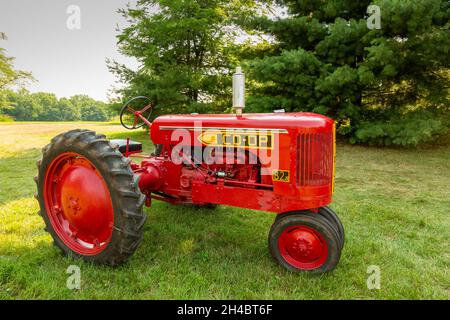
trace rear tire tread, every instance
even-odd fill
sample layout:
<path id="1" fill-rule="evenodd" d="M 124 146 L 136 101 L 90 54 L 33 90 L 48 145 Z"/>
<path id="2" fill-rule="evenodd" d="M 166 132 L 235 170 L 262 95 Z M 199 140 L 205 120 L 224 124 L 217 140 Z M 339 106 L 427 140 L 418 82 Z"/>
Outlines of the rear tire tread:
<path id="1" fill-rule="evenodd" d="M 36 178 L 38 186 L 38 198 L 41 208 L 40 212 L 43 217 L 48 232 L 52 235 L 54 242 L 66 255 L 81 258 L 87 261 L 115 266 L 123 263 L 132 255 L 142 241 L 144 227 L 147 217 L 144 213 L 141 198 L 145 198 L 135 184 L 136 178 L 129 165 L 129 159 L 124 161 L 121 153 L 114 149 L 104 135 L 98 135 L 92 130 L 75 129 L 59 135 L 53 138 L 50 144 L 43 148 L 43 157 L 38 163 L 38 174 Z M 77 152 L 91 161 L 97 162 L 96 168 L 102 175 L 109 188 L 114 207 L 114 220 L 113 233 L 109 243 L 103 251 L 93 256 L 83 256 L 69 249 L 61 240 L 54 231 L 46 212 L 43 191 L 44 178 L 47 167 L 55 157 L 64 152 Z"/>

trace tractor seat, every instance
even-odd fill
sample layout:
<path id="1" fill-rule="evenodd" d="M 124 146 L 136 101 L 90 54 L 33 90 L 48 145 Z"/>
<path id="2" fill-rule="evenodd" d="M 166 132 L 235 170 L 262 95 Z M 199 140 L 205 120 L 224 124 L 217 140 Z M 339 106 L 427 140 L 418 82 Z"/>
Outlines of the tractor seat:
<path id="1" fill-rule="evenodd" d="M 110 144 L 113 146 L 119 145 L 119 151 L 123 154 L 127 153 L 126 152 L 127 144 L 127 140 L 125 139 L 112 139 L 114 140 L 110 140 Z M 142 152 L 142 143 L 130 140 L 128 146 L 128 151 L 131 153 L 135 153 Z"/>

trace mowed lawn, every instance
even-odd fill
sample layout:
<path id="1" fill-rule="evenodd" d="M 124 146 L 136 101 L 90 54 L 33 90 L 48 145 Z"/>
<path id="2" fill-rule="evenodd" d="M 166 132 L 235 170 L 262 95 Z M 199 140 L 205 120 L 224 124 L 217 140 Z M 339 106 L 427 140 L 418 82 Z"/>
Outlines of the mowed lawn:
<path id="1" fill-rule="evenodd" d="M 36 174 L 36 162 L 40 157 L 41 148 L 56 134 L 75 128 L 93 129 L 110 137 L 126 137 L 129 132 L 117 125 L 96 123 L 17 123 L 13 124 L 0 124 L 0 299 L 266 299 L 448 299 L 450 295 L 450 147 L 433 147 L 417 150 L 383 149 L 343 145 L 338 145 L 335 196 L 332 206 L 339 214 L 346 229 L 346 242 L 340 263 L 335 271 L 324 275 L 294 274 L 284 270 L 272 260 L 267 247 L 267 234 L 274 218 L 272 214 L 222 206 L 214 210 L 179 207 L 155 201 L 151 208 L 145 209 L 149 217 L 146 224 L 144 241 L 129 262 L 117 268 L 94 265 L 64 257 L 52 243 L 51 237 L 43 230 L 44 223 L 37 214 L 38 205 L 33 196 L 36 190 L 33 178 Z M 68 266 L 74 264 L 81 268 L 81 290 L 69 290 L 66 286 Z M 380 266 L 381 274 L 381 289 L 369 290 L 366 283 L 368 277 L 367 268 L 372 265 Z M 143 141 L 147 152 L 152 149 L 145 132 L 131 132 L 131 138 Z"/>

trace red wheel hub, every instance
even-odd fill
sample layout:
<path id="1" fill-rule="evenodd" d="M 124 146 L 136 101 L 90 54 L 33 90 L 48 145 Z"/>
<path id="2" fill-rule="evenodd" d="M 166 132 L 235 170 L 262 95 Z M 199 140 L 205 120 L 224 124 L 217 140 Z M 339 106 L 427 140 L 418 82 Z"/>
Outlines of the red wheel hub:
<path id="1" fill-rule="evenodd" d="M 110 240 L 114 223 L 114 213 L 110 193 L 105 181 L 94 165 L 84 157 L 75 153 L 64 153 L 55 158 L 48 167 L 44 183 L 44 200 L 47 213 L 54 230 L 65 245 L 75 252 L 82 255 L 96 255 L 105 249 Z"/>
<path id="2" fill-rule="evenodd" d="M 279 237 L 278 242 L 279 250 L 283 258 L 290 264 L 298 269 L 311 270 L 321 266 L 327 261 L 328 250 L 326 242 L 323 236 L 316 230 L 310 227 L 302 225 L 297 226 L 291 226 L 285 229 Z"/>

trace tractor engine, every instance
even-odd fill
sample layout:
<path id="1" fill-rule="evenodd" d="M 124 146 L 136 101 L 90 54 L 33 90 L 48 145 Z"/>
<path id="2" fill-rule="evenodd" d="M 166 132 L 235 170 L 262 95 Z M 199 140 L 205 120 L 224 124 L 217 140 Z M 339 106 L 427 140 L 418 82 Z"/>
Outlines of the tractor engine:
<path id="1" fill-rule="evenodd" d="M 161 153 L 151 159 L 142 160 L 140 174 L 141 176 L 139 185 L 142 191 L 150 199 L 155 192 L 157 199 L 161 199 L 161 194 L 165 194 L 167 202 L 178 203 L 206 204 L 204 201 L 194 201 L 192 197 L 193 191 L 193 186 L 201 183 L 216 184 L 222 180 L 229 183 L 236 182 L 248 183 L 249 187 L 252 183 L 257 183 L 261 181 L 260 164 L 250 164 L 248 153 L 239 155 L 234 150 L 226 152 L 212 150 L 205 161 L 199 160 L 197 166 L 194 160 L 193 163 L 185 163 L 179 166 L 173 166 L 167 150 L 171 149 L 171 145 L 163 147 Z M 196 152 L 194 148 L 188 148 L 188 154 L 192 154 Z M 205 148 L 201 148 L 196 153 L 205 154 Z M 222 160 L 215 163 L 212 158 L 217 159 L 218 156 Z M 233 159 L 232 163 L 226 163 L 227 159 Z"/>

